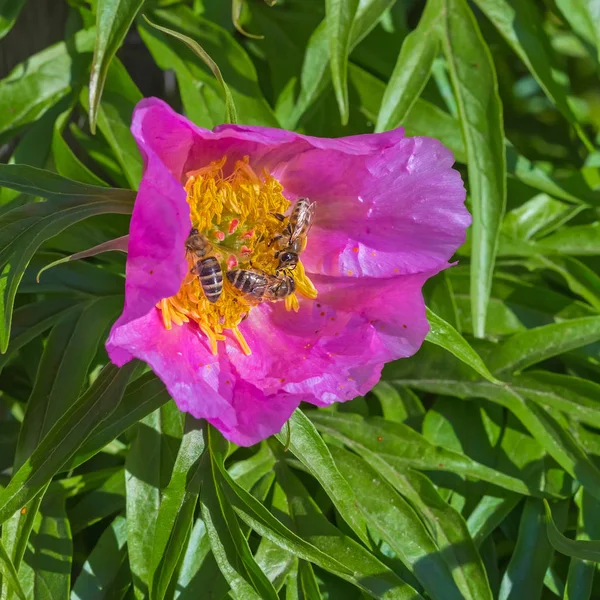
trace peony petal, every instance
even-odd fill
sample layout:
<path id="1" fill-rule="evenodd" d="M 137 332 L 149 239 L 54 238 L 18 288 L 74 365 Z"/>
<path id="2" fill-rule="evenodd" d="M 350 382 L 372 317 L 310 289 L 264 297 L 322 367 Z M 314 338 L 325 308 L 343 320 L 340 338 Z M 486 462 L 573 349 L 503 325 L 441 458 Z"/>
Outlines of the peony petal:
<path id="1" fill-rule="evenodd" d="M 438 271 L 429 272 L 386 279 L 317 277 L 315 282 L 319 290 L 318 301 L 301 301 L 299 313 L 289 313 L 279 304 L 263 305 L 254 310 L 240 328 L 252 350 L 251 357 L 245 356 L 234 343 L 227 344 L 227 354 L 241 377 L 271 394 L 281 389 L 297 394 L 304 394 L 303 400 L 321 405 L 351 399 L 368 391 L 378 380 L 383 363 L 412 355 L 419 349 L 429 329 L 421 289 L 425 281 Z"/>
<path id="2" fill-rule="evenodd" d="M 114 326 L 107 343 L 107 349 L 111 360 L 119 366 L 134 356 L 146 362 L 163 382 L 179 408 L 199 419 L 204 418 L 220 430 L 227 439 L 239 445 L 250 445 L 278 432 L 300 402 L 300 396 L 283 390 L 269 396 L 248 382 L 241 380 L 224 354 L 215 356 L 211 353 L 205 340 L 192 325 L 175 326 L 170 330 L 165 329 L 158 309 L 153 309 L 145 316 L 121 326 Z"/>
<path id="3" fill-rule="evenodd" d="M 465 231 L 472 220 L 464 205 L 465 190 L 459 173 L 452 169 L 453 155 L 436 140 L 425 138 L 408 138 L 380 152 L 366 157 L 327 157 L 320 151 L 307 152 L 290 161 L 281 175 L 281 181 L 290 196 L 306 195 L 317 202 L 316 217 L 303 258 L 307 272 L 339 276 L 391 277 L 397 274 L 409 274 L 434 269 L 447 262 L 465 239 Z"/>

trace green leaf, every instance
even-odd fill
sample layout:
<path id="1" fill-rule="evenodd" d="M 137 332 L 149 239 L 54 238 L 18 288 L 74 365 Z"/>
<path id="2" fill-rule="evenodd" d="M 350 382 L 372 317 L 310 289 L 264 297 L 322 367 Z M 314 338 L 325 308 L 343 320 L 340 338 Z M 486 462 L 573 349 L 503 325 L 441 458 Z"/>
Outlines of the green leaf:
<path id="1" fill-rule="evenodd" d="M 0 541 L 0 571 L 5 581 L 18 596 L 20 600 L 26 600 L 25 594 L 21 586 L 18 575 L 12 562 L 2 543 Z"/>
<path id="2" fill-rule="evenodd" d="M 596 568 L 594 562 L 574 556 L 570 562 L 564 596 L 564 600 L 587 600 L 591 598 L 593 581 Z M 577 520 L 577 529 L 576 542 L 582 542 L 600 538 L 600 514 L 598 500 L 586 493 L 584 489 L 580 488 L 575 496 L 575 501 L 579 510 Z M 547 520 L 547 528 L 553 529 L 551 522 Z M 565 541 L 559 531 L 560 539 Z M 600 554 L 600 542 L 597 549 Z M 554 544 L 555 550 L 561 551 Z M 553 536 L 549 535 L 551 544 Z M 600 555 L 598 553 L 596 560 Z"/>
<path id="3" fill-rule="evenodd" d="M 332 70 L 328 68 L 331 57 L 329 43 L 327 23 L 325 19 L 314 31 L 307 45 L 300 80 L 300 92 L 295 106 L 284 126 L 288 129 L 294 129 L 302 117 L 307 111 L 329 86 Z M 362 0 L 358 5 L 350 32 L 349 50 L 352 51 L 356 46 L 376 25 L 385 11 L 393 4 L 395 0 Z"/>
<path id="4" fill-rule="evenodd" d="M 549 542 L 555 550 L 563 554 L 584 560 L 588 560 L 596 562 L 600 562 L 600 541 L 590 541 L 572 540 L 564 536 L 557 527 L 554 522 L 551 509 L 548 503 L 544 500 L 544 504 L 546 519 L 546 529 Z"/>
<path id="5" fill-rule="evenodd" d="M 498 85 L 494 66 L 489 50 L 482 37 L 474 17 L 465 0 L 442 0 L 441 10 L 445 12 L 442 38 L 460 116 L 460 123 L 467 151 L 469 180 L 473 214 L 472 237 L 471 294 L 474 334 L 483 338 L 500 228 L 506 204 L 506 163 L 503 145 L 504 132 L 502 117 L 502 107 L 498 93 Z"/>
<path id="6" fill-rule="evenodd" d="M 127 534 L 126 519 L 120 515 L 105 529 L 87 558 L 75 582 L 71 596 L 72 600 L 109 600 L 115 592 L 115 585 L 118 580 L 118 576 L 123 567 L 127 567 L 127 552 L 126 548 Z"/>
<path id="7" fill-rule="evenodd" d="M 452 575 L 441 555 L 441 549 L 432 538 L 416 511 L 372 468 L 360 457 L 342 449 L 332 447 L 331 451 L 340 470 L 351 484 L 357 496 L 359 504 L 369 518 L 369 526 L 378 537 L 386 542 L 417 578 L 427 593 L 433 598 L 459 599 L 463 598 L 453 580 Z"/>
<path id="8" fill-rule="evenodd" d="M 183 34 L 168 28 L 152 23 L 145 15 L 144 18 L 148 24 L 160 31 L 178 39 L 185 43 L 188 48 L 206 64 L 220 84 L 224 93 L 226 110 L 225 119 L 225 123 L 237 123 L 237 112 L 231 92 L 225 81 L 217 64 L 203 48 L 195 41 L 191 38 Z"/>
<path id="9" fill-rule="evenodd" d="M 522 598 L 540 598 L 545 574 L 552 558 L 552 547 L 548 544 L 545 534 L 542 500 L 527 499 L 525 505 L 520 522 L 516 546 L 502 581 L 498 600 L 516 600 Z M 567 504 L 558 505 L 562 520 L 566 519 Z"/>
<path id="10" fill-rule="evenodd" d="M 136 365 L 135 361 L 119 369 L 111 365 L 104 368 L 93 384 L 59 420 L 41 442 L 28 460 L 13 476 L 8 485 L 0 493 L 0 523 L 3 523 L 41 491 L 58 471 L 74 454 L 88 436 L 103 420 L 107 418 L 120 402 L 128 380 Z"/>
<path id="11" fill-rule="evenodd" d="M 596 46 L 598 54 L 598 59 L 600 62 L 600 9 L 597 0 L 557 0 L 556 4 L 568 22 L 574 30 L 588 42 Z"/>
<path id="12" fill-rule="evenodd" d="M 571 124 L 587 148 L 592 151 L 593 147 L 569 106 L 566 89 L 561 85 L 555 73 L 558 69 L 557 64 L 550 41 L 547 37 L 543 27 L 543 17 L 534 3 L 524 2 L 517 0 L 475 0 L 478 5 L 521 59 L 538 82 L 548 97 Z"/>
<path id="13" fill-rule="evenodd" d="M 132 382 L 128 387 L 121 401 L 114 411 L 106 419 L 99 423 L 92 433 L 79 448 L 76 455 L 64 466 L 62 470 L 70 470 L 88 460 L 100 451 L 108 444 L 128 429 L 168 402 L 170 397 L 163 383 L 153 373 L 149 372 Z"/>
<path id="14" fill-rule="evenodd" d="M 363 446 L 353 448 L 373 468 L 384 478 L 415 508 L 425 522 L 433 538 L 441 549 L 442 558 L 448 566 L 456 584 L 464 598 L 480 599 L 491 598 L 491 594 L 481 559 L 469 535 L 466 524 L 460 515 L 442 500 L 432 483 L 423 475 L 406 468 L 402 465 L 396 466 L 385 460 L 377 453 Z"/>
<path id="15" fill-rule="evenodd" d="M 41 275 L 46 271 L 61 264 L 78 260 L 98 255 L 105 252 L 116 251 L 127 252 L 129 238 L 129 234 L 121 237 L 104 242 L 87 250 L 82 251 L 53 261 L 45 266 L 37 274 L 36 279 L 38 283 Z"/>
<path id="16" fill-rule="evenodd" d="M 430 330 L 427 335 L 426 340 L 447 350 L 463 362 L 471 367 L 479 374 L 492 383 L 502 383 L 490 373 L 483 361 L 463 337 L 448 323 L 434 313 L 429 309 L 427 309 L 427 316 L 430 326 Z"/>
<path id="17" fill-rule="evenodd" d="M 356 507 L 357 502 L 351 487 L 339 471 L 326 445 L 311 422 L 301 410 L 297 409 L 289 419 L 290 435 L 289 449 L 309 470 L 322 486 L 342 517 L 366 546 L 370 547 L 370 543 L 365 516 Z M 275 437 L 285 446 L 287 434 L 281 433 Z"/>
<path id="18" fill-rule="evenodd" d="M 109 298 L 96 299 L 80 310 L 73 310 L 54 327 L 45 345 L 32 392 L 28 400 L 16 450 L 14 468 L 15 472 L 24 464 L 61 416 L 71 408 L 87 380 L 88 369 L 97 352 L 98 346 L 109 324 L 117 315 L 121 307 L 119 299 Z M 37 510 L 35 503 L 29 506 L 26 518 L 17 513 L 3 526 L 2 535 L 7 550 L 12 557 L 16 568 L 20 566 Z"/>
<path id="19" fill-rule="evenodd" d="M 46 299 L 29 303 L 15 310 L 13 314 L 11 337 L 6 354 L 0 356 L 0 371 L 7 363 L 15 352 L 40 335 L 73 310 L 77 310 L 75 301 L 71 298 L 57 298 L 51 299 Z"/>
<path id="20" fill-rule="evenodd" d="M 78 197 L 91 201 L 111 198 L 123 204 L 129 205 L 129 212 L 131 212 L 135 198 L 135 193 L 129 190 L 102 187 L 90 185 L 71 180 L 46 170 L 24 165 L 0 165 L 0 185 L 23 193 L 54 200 L 66 200 Z M 15 210 L 11 213 L 15 215 L 20 214 Z M 19 207 L 26 213 L 25 207 Z"/>
<path id="21" fill-rule="evenodd" d="M 491 371 L 496 374 L 510 373 L 522 370 L 527 367 L 552 357 L 600 340 L 600 317 L 584 317 L 543 326 L 515 334 L 499 345 L 488 357 L 488 364 Z"/>
<path id="22" fill-rule="evenodd" d="M 329 536 L 318 535 L 319 529 L 315 530 L 306 523 L 310 533 L 305 539 L 288 528 L 251 495 L 234 482 L 222 466 L 223 452 L 213 452 L 226 484 L 224 491 L 229 501 L 239 516 L 261 535 L 269 539 L 282 548 L 329 571 L 363 589 L 377 598 L 419 600 L 420 596 L 362 547 L 351 539 L 346 537 L 328 522 L 303 489 L 301 493 L 304 502 L 309 502 L 311 514 L 319 514 L 318 520 L 323 522 L 325 527 L 336 534 Z M 277 495 L 278 485 L 274 493 Z M 279 466 L 284 468 L 280 461 Z"/>
<path id="23" fill-rule="evenodd" d="M 430 1 L 427 5 L 416 29 L 405 38 L 393 72 L 387 84 L 377 119 L 376 132 L 388 130 L 403 124 L 405 118 L 409 113 L 423 90 L 428 80 L 434 60 L 438 53 L 440 44 L 439 36 L 435 34 L 443 15 L 439 10 L 438 2 Z"/>
<path id="24" fill-rule="evenodd" d="M 205 431 L 200 422 L 187 414 L 185 430 L 169 484 L 162 493 L 157 518 L 160 527 L 156 527 L 153 545 L 151 571 L 153 573 L 150 598 L 164 598 L 170 581 L 184 548 L 184 543 L 192 527 L 195 509 L 200 489 L 203 471 L 201 458 L 205 447 Z"/>
<path id="25" fill-rule="evenodd" d="M 386 381 L 381 381 L 370 391 L 380 401 L 383 416 L 386 420 L 394 422 L 403 423 L 410 419 L 419 419 L 424 415 L 425 410 L 418 396 L 408 388 L 401 386 L 395 386 Z"/>
<path id="26" fill-rule="evenodd" d="M 26 0 L 0 0 L 0 39 L 6 36 L 13 26 L 18 16 L 24 5 Z"/>
<path id="27" fill-rule="evenodd" d="M 125 510 L 125 471 L 121 468 L 104 481 L 101 486 L 82 497 L 82 499 L 69 510 L 69 517 L 73 534 L 75 535 L 81 532 L 102 520 Z"/>
<path id="28" fill-rule="evenodd" d="M 106 213 L 130 213 L 132 209 L 132 196 L 124 190 L 116 190 L 80 184 L 42 170 L 22 165 L 0 165 L 0 184 L 32 194 L 49 198 L 47 202 L 24 205 L 4 214 L 0 219 L 0 243 L 2 247 L 0 254 L 0 264 L 2 268 L 2 275 L 0 279 L 0 306 L 3 312 L 0 333 L 0 351 L 5 352 L 9 341 L 13 306 L 16 292 L 25 270 L 35 252 L 44 241 L 56 235 L 72 225 L 91 216 Z"/>
<path id="29" fill-rule="evenodd" d="M 107 186 L 106 182 L 92 172 L 89 168 L 84 165 L 64 139 L 62 134 L 71 115 L 72 107 L 58 116 L 54 125 L 54 130 L 52 138 L 52 156 L 58 173 L 65 177 L 94 185 L 103 186 Z"/>
<path id="30" fill-rule="evenodd" d="M 182 414 L 172 402 L 156 410 L 138 424 L 136 437 L 126 457 L 126 484 L 128 553 L 136 597 L 147 598 L 150 592 L 154 570 L 153 555 L 157 532 L 161 495 L 161 489 L 165 486 L 175 461 L 173 443 L 178 444 L 182 435 Z"/>
<path id="31" fill-rule="evenodd" d="M 561 275 L 565 280 L 572 293 L 577 294 L 583 298 L 598 311 L 600 311 L 600 276 L 594 271 L 578 260 L 572 257 L 558 258 L 550 258 L 543 256 L 536 257 L 543 266 Z"/>
<path id="32" fill-rule="evenodd" d="M 54 45 L 33 56 L 13 69 L 9 75 L 0 81 L 0 114 L 4 115 L 0 127 L 0 134 L 18 129 L 37 120 L 57 102 L 83 81 L 86 75 L 85 70 L 88 63 L 84 54 L 91 52 L 95 35 L 95 30 L 84 30 L 77 33 L 74 38 Z"/>
<path id="33" fill-rule="evenodd" d="M 351 31 L 358 6 L 360 0 L 326 0 L 326 25 L 330 56 L 330 64 L 334 89 L 340 112 L 342 124 L 347 125 L 349 116 L 348 92 L 347 81 L 348 57 L 350 50 Z"/>
<path id="34" fill-rule="evenodd" d="M 30 547 L 20 571 L 20 578 L 24 583 L 29 580 L 33 598 L 68 598 L 70 590 L 70 577 L 73 551 L 70 526 L 65 509 L 65 498 L 58 495 L 45 498 L 36 517 L 30 542 Z"/>
<path id="35" fill-rule="evenodd" d="M 135 17 L 142 5 L 144 0 L 97 0 L 96 9 L 96 35 L 93 60 L 90 74 L 89 97 L 89 104 L 90 130 L 95 133 L 99 107 L 106 78 L 111 61 L 124 39 Z"/>
<path id="36" fill-rule="evenodd" d="M 367 451 L 376 453 L 380 458 L 395 466 L 437 471 L 448 471 L 479 479 L 521 494 L 530 494 L 524 482 L 478 463 L 466 456 L 429 443 L 424 437 L 406 425 L 386 421 L 378 417 L 363 418 L 354 414 L 329 414 L 312 410 L 310 417 L 320 431 L 334 437 L 361 455 Z"/>
<path id="37" fill-rule="evenodd" d="M 277 600 L 277 593 L 271 584 L 255 562 L 245 537 L 242 532 L 233 508 L 226 500 L 222 488 L 222 475 L 217 461 L 222 443 L 216 430 L 211 427 L 208 432 L 208 436 L 210 452 L 209 463 L 202 489 L 200 502 L 202 515 L 207 531 L 213 554 L 221 571 L 236 597 L 252 600 Z M 217 457 L 213 456 L 216 450 Z"/>

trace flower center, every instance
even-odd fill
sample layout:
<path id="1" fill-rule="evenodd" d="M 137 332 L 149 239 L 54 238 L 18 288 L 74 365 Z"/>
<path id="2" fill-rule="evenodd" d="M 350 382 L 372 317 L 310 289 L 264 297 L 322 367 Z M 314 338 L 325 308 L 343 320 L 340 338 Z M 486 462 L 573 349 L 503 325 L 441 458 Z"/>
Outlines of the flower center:
<path id="1" fill-rule="evenodd" d="M 195 322 L 208 339 L 213 353 L 217 354 L 217 342 L 225 339 L 224 330 L 230 329 L 248 356 L 251 351 L 238 326 L 262 299 L 240 292 L 229 280 L 225 273 L 235 269 L 250 270 L 270 276 L 293 278 L 296 292 L 313 299 L 317 297 L 317 291 L 307 276 L 300 260 L 293 271 L 277 272 L 279 261 L 275 257 L 277 249 L 272 240 L 284 233 L 288 220 L 281 221 L 275 214 L 284 214 L 291 204 L 282 194 L 283 186 L 265 170 L 260 176 L 250 167 L 248 157 L 236 162 L 231 173 L 224 177 L 223 168 L 227 161 L 225 157 L 204 167 L 187 173 L 188 179 L 185 185 L 193 228 L 201 234 L 205 248 L 203 258 L 215 257 L 223 272 L 221 293 L 216 301 L 210 301 L 202 285 L 197 266 L 199 259 L 193 252 L 186 252 L 190 268 L 179 291 L 175 296 L 161 300 L 157 306 L 161 311 L 165 329 L 171 329 L 173 323 L 180 325 L 186 322 Z M 284 297 L 286 309 L 297 311 L 300 306 L 295 292 Z"/>

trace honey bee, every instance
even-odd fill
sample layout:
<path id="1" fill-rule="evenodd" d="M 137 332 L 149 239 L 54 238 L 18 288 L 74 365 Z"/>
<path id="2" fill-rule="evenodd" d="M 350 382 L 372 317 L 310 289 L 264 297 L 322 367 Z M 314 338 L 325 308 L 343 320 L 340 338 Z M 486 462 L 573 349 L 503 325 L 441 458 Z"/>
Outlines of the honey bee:
<path id="1" fill-rule="evenodd" d="M 299 198 L 295 204 L 286 227 L 281 234 L 273 237 L 270 244 L 276 244 L 278 250 L 275 254 L 274 258 L 279 259 L 278 265 L 276 269 L 277 273 L 287 269 L 292 270 L 296 268 L 299 258 L 299 254 L 305 249 L 307 241 L 307 237 L 313 221 L 316 207 L 316 202 L 312 202 L 307 198 Z M 273 215 L 281 221 L 285 219 L 284 215 L 278 214 Z"/>
<path id="2" fill-rule="evenodd" d="M 207 256 L 211 249 L 212 245 L 203 234 L 199 233 L 197 229 L 192 228 L 185 244 L 187 252 L 190 252 L 198 259 L 193 267 L 191 272 L 199 277 L 200 284 L 207 300 L 212 303 L 215 303 L 221 295 L 223 287 L 223 275 L 221 266 L 218 260 L 213 256 Z"/>
<path id="3" fill-rule="evenodd" d="M 284 299 L 295 291 L 295 282 L 293 278 L 287 275 L 279 276 L 271 275 L 257 270 L 245 269 L 234 269 L 226 273 L 227 278 L 231 284 L 247 298 L 257 302 L 268 301 L 272 302 Z"/>

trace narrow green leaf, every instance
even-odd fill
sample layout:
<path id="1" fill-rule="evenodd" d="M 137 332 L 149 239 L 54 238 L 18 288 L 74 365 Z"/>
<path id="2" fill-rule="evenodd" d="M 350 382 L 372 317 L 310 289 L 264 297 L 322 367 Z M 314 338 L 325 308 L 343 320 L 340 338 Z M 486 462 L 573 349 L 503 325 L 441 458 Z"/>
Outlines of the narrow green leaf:
<path id="1" fill-rule="evenodd" d="M 552 516 L 552 512 L 548 503 L 544 500 L 544 505 L 546 517 L 546 524 L 548 539 L 553 548 L 562 554 L 584 560 L 588 560 L 596 562 L 600 562 L 600 541 L 592 541 L 572 540 L 564 536 L 559 530 L 555 524 Z"/>
<path id="2" fill-rule="evenodd" d="M 394 422 L 403 423 L 411 419 L 419 419 L 425 414 L 425 410 L 418 396 L 407 387 L 399 386 L 395 386 L 386 381 L 381 380 L 370 392 L 380 401 L 383 416 L 386 420 Z"/>
<path id="3" fill-rule="evenodd" d="M 0 351 L 5 352 L 9 342 L 13 306 L 16 293 L 26 268 L 34 254 L 43 242 L 63 231 L 68 227 L 91 216 L 110 212 L 126 214 L 132 211 L 132 195 L 124 190 L 116 190 L 80 184 L 42 170 L 22 165 L 0 165 L 0 184 L 35 195 L 49 198 L 48 202 L 27 204 L 2 215 L 0 219 L 0 264 L 3 273 L 0 279 L 0 308 L 3 314 L 0 326 Z"/>
<path id="4" fill-rule="evenodd" d="M 21 580 L 25 583 L 29 580 L 33 598 L 68 598 L 70 590 L 70 578 L 73 552 L 70 526 L 65 507 L 65 496 L 55 495 L 45 497 L 40 507 L 40 511 L 36 516 L 28 552 L 19 573 Z"/>
<path id="5" fill-rule="evenodd" d="M 84 164 L 80 160 L 63 137 L 63 132 L 71 115 L 72 110 L 72 106 L 67 110 L 59 115 L 54 125 L 54 129 L 52 137 L 52 155 L 57 172 L 63 176 L 78 181 L 94 185 L 107 187 L 108 184 L 95 174 Z"/>
<path id="6" fill-rule="evenodd" d="M 245 537 L 242 532 L 233 508 L 226 499 L 222 487 L 222 473 L 219 467 L 220 448 L 225 448 L 219 433 L 211 427 L 208 432 L 208 437 L 210 452 L 209 468 L 204 471 L 206 475 L 201 492 L 201 507 L 202 517 L 205 523 L 213 554 L 220 569 L 236 597 L 252 600 L 277 600 L 278 596 L 272 585 L 255 562 Z"/>
<path id="7" fill-rule="evenodd" d="M 563 600 L 589 600 L 592 596 L 592 588 L 596 567 L 593 561 L 573 557 L 570 562 Z M 578 509 L 576 542 L 590 541 L 600 538 L 600 513 L 598 500 L 587 493 L 581 487 L 576 494 L 575 499 Z M 600 557 L 600 543 L 598 543 L 596 560 Z M 547 520 L 547 528 L 553 526 Z M 560 551 L 555 545 L 556 550 Z"/>
<path id="8" fill-rule="evenodd" d="M 125 510 L 125 471 L 121 468 L 109 477 L 101 486 L 82 497 L 69 511 L 69 517 L 71 524 L 71 528 L 74 535 L 81 532 L 102 520 Z"/>
<path id="9" fill-rule="evenodd" d="M 96 7 L 96 35 L 94 53 L 90 75 L 89 96 L 89 104 L 90 130 L 95 133 L 98 111 L 107 73 L 112 59 L 123 41 L 135 17 L 142 5 L 144 0 L 98 0 Z"/>
<path id="10" fill-rule="evenodd" d="M 547 96 L 571 124 L 589 151 L 593 151 L 593 147 L 575 116 L 568 103 L 567 90 L 559 84 L 559 79 L 555 73 L 558 67 L 550 41 L 545 32 L 543 25 L 543 16 L 534 3 L 515 0 L 475 0 L 477 4 L 490 20 L 525 64 L 542 88 Z"/>
<path id="11" fill-rule="evenodd" d="M 423 90 L 428 80 L 434 60 L 438 53 L 440 44 L 436 29 L 439 25 L 443 16 L 439 9 L 438 2 L 430 1 L 427 5 L 416 29 L 405 38 L 393 72 L 387 84 L 377 119 L 375 131 L 379 132 L 391 129 L 402 124 Z"/>
<path id="12" fill-rule="evenodd" d="M 330 56 L 330 62 L 333 84 L 343 125 L 348 124 L 349 112 L 347 79 L 348 57 L 350 50 L 351 31 L 358 6 L 360 0 L 326 0 L 326 22 Z"/>
<path id="13" fill-rule="evenodd" d="M 57 298 L 51 299 L 46 299 L 24 305 L 14 311 L 12 324 L 11 337 L 6 354 L 0 356 L 0 371 L 14 353 L 51 327 L 60 319 L 64 317 L 72 310 L 77 310 L 77 305 L 72 298 Z"/>
<path id="14" fill-rule="evenodd" d="M 332 447 L 331 451 L 339 468 L 355 490 L 359 504 L 369 518 L 369 525 L 379 538 L 385 541 L 417 578 L 427 593 L 433 598 L 458 600 L 464 598 L 456 586 L 451 573 L 441 555 L 441 549 L 430 535 L 420 517 L 410 505 L 371 467 L 360 457 L 342 449 Z"/>
<path id="15" fill-rule="evenodd" d="M 73 459 L 64 465 L 63 470 L 70 470 L 88 460 L 121 434 L 169 401 L 170 397 L 163 383 L 150 371 L 132 382 L 127 388 L 122 400 L 113 413 L 100 423 L 80 447 Z"/>
<path id="16" fill-rule="evenodd" d="M 0 0 L 0 39 L 6 36 L 11 29 L 24 5 L 26 0 Z"/>
<path id="17" fill-rule="evenodd" d="M 79 310 L 73 310 L 54 327 L 46 343 L 32 391 L 28 401 L 15 454 L 14 473 L 18 470 L 32 454 L 60 417 L 73 406 L 86 382 L 89 368 L 109 324 L 118 315 L 121 300 L 108 297 L 95 300 Z M 7 551 L 12 556 L 16 569 L 20 566 L 37 510 L 36 502 L 27 507 L 28 512 L 25 517 L 17 513 L 2 527 L 2 537 Z"/>
<path id="18" fill-rule="evenodd" d="M 351 487 L 339 471 L 326 445 L 311 422 L 301 410 L 297 409 L 292 415 L 289 421 L 291 432 L 289 447 L 290 451 L 305 465 L 322 486 L 342 517 L 368 548 L 371 544 L 367 528 L 367 521 L 363 513 L 356 509 L 357 502 Z M 286 436 L 283 432 L 275 436 L 282 444 L 286 444 Z"/>
<path id="19" fill-rule="evenodd" d="M 123 566 L 127 567 L 127 553 L 126 548 L 127 536 L 126 519 L 120 515 L 105 529 L 91 552 L 88 556 L 75 582 L 71 596 L 71 600 L 110 600 L 118 575 Z"/>
<path id="20" fill-rule="evenodd" d="M 202 479 L 202 464 L 201 459 L 205 446 L 205 431 L 202 424 L 187 414 L 186 419 L 185 431 L 169 484 L 162 493 L 157 519 L 160 526 L 156 527 L 152 549 L 152 563 L 151 568 L 152 578 L 150 598 L 165 598 L 168 586 L 184 548 L 184 542 L 192 527 L 194 514 Z"/>
<path id="21" fill-rule="evenodd" d="M 327 21 L 325 19 L 314 31 L 307 45 L 303 63 L 300 81 L 300 90 L 297 102 L 285 125 L 289 129 L 294 129 L 304 114 L 327 89 L 331 81 L 332 72 L 329 65 L 331 55 L 329 45 Z M 384 12 L 394 4 L 395 0 L 363 0 L 358 3 L 350 33 L 350 52 L 376 26 Z M 377 106 L 378 110 L 380 102 Z"/>
<path id="22" fill-rule="evenodd" d="M 129 239 L 129 234 L 100 244 L 87 250 L 76 253 L 54 261 L 42 268 L 37 274 L 36 279 L 39 282 L 41 274 L 58 265 L 98 255 L 105 252 L 116 251 L 127 252 L 127 248 Z"/>
<path id="23" fill-rule="evenodd" d="M 102 187 L 85 184 L 61 176 L 46 170 L 24 165 L 6 165 L 0 164 L 0 185 L 34 196 L 50 199 L 61 199 L 65 200 L 75 197 L 85 198 L 89 201 L 104 199 L 108 197 L 129 205 L 131 211 L 135 197 L 135 193 L 129 190 Z M 23 211 L 27 212 L 26 207 L 21 207 Z"/>
<path id="24" fill-rule="evenodd" d="M 20 600 L 26 600 L 26 596 L 21 586 L 18 575 L 12 562 L 2 543 L 0 541 L 0 572 L 5 581 L 10 587 L 18 596 Z"/>
<path id="25" fill-rule="evenodd" d="M 497 375 L 523 370 L 527 367 L 552 357 L 600 340 L 600 317 L 585 317 L 577 319 L 573 319 L 539 327 L 515 334 L 499 345 L 489 356 L 488 363 L 490 370 Z"/>
<path id="26" fill-rule="evenodd" d="M 185 43 L 187 47 L 199 57 L 210 69 L 215 77 L 219 82 L 224 92 L 226 109 L 225 122 L 230 123 L 237 123 L 237 114 L 233 98 L 231 94 L 230 90 L 225 81 L 218 66 L 199 44 L 189 37 L 174 30 L 152 23 L 144 14 L 144 18 L 148 24 L 160 31 L 178 39 Z"/>
<path id="27" fill-rule="evenodd" d="M 156 540 L 162 488 L 166 486 L 166 480 L 172 471 L 175 458 L 172 453 L 171 442 L 178 443 L 182 435 L 182 415 L 172 401 L 155 411 L 138 424 L 136 437 L 126 457 L 126 495 L 128 551 L 136 598 L 149 598 L 154 569 L 158 565 L 153 562 L 154 545 Z"/>
<path id="28" fill-rule="evenodd" d="M 499 595 L 499 600 L 519 600 L 523 598 L 540 598 L 542 591 L 545 574 L 551 562 L 553 551 L 546 537 L 544 523 L 544 508 L 541 500 L 527 498 L 520 522 L 516 546 L 501 583 Z M 561 520 L 566 521 L 567 503 L 563 503 L 557 506 L 560 512 Z"/>
<path id="29" fill-rule="evenodd" d="M 508 494 L 502 497 L 490 496 L 483 496 L 477 505 L 470 514 L 467 521 L 467 526 L 475 544 L 479 548 L 482 544 L 502 522 L 521 500 L 521 497 L 515 494 Z"/>
<path id="30" fill-rule="evenodd" d="M 504 135 L 502 115 L 502 107 L 498 93 L 498 84 L 491 54 L 481 35 L 476 21 L 465 0 L 442 0 L 441 8 L 444 12 L 443 44 L 457 101 L 461 127 L 467 152 L 469 180 L 473 214 L 472 237 L 471 296 L 474 333 L 478 337 L 484 337 L 487 309 L 489 300 L 500 228 L 506 204 L 506 164 L 503 142 Z"/>
<path id="31" fill-rule="evenodd" d="M 594 271 L 578 260 L 572 257 L 558 258 L 551 258 L 544 256 L 537 257 L 543 266 L 561 275 L 573 293 L 577 294 L 583 298 L 600 313 L 600 276 Z"/>
<path id="32" fill-rule="evenodd" d="M 137 363 L 133 361 L 119 370 L 112 365 L 105 367 L 94 383 L 62 417 L 44 438 L 28 460 L 14 475 L 7 486 L 0 493 L 0 523 L 3 523 L 41 491 L 58 471 L 74 454 L 82 443 L 97 426 L 112 413 L 119 403 L 129 378 Z"/>
<path id="33" fill-rule="evenodd" d="M 502 383 L 491 374 L 483 361 L 463 337 L 448 323 L 434 313 L 429 309 L 427 309 L 427 316 L 430 326 L 430 330 L 427 335 L 426 340 L 447 350 L 463 362 L 471 367 L 479 374 L 492 383 Z"/>
<path id="34" fill-rule="evenodd" d="M 421 435 L 406 425 L 386 421 L 378 417 L 363 418 L 358 415 L 337 413 L 329 414 L 313 410 L 309 415 L 319 430 L 339 440 L 361 455 L 366 451 L 374 452 L 392 465 L 426 470 L 447 471 L 482 480 L 521 494 L 531 493 L 524 482 L 478 463 L 465 455 L 431 444 Z"/>
<path id="35" fill-rule="evenodd" d="M 234 482 L 222 466 L 223 454 L 218 455 L 213 453 L 218 459 L 217 463 L 227 485 L 224 489 L 226 496 L 238 515 L 262 536 L 269 539 L 282 548 L 329 571 L 363 589 L 377 598 L 418 600 L 422 598 L 361 546 L 349 538 L 344 536 L 323 517 L 324 521 L 335 535 L 331 540 L 328 536 L 312 535 L 316 531 L 311 529 L 311 536 L 304 539 L 292 531 L 278 519 L 250 494 Z M 302 493 L 308 503 L 313 503 L 304 490 Z M 339 560 L 343 556 L 347 558 L 346 564 Z M 316 506 L 311 511 L 319 511 Z M 331 543 L 336 547 L 333 551 Z M 278 486 L 274 489 L 276 495 Z"/>
<path id="36" fill-rule="evenodd" d="M 597 0 L 557 0 L 556 4 L 572 28 L 589 43 L 595 45 L 598 53 L 598 60 L 600 63 L 600 6 Z"/>

